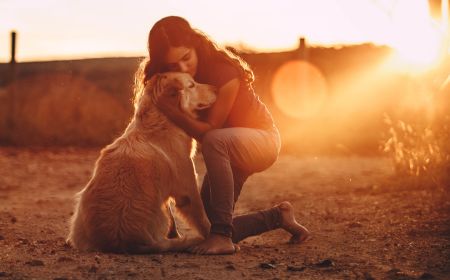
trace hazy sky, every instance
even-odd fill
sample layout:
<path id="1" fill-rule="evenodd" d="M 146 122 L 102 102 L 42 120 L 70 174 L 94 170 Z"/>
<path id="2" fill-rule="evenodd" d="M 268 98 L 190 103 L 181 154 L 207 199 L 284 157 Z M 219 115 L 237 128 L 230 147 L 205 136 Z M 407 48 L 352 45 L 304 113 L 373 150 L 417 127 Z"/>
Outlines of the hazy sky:
<path id="1" fill-rule="evenodd" d="M 248 0 L 229 0 L 225 1 L 201 0 L 184 1 L 166 0 L 0 0 L 0 62 L 8 62 L 10 55 L 10 32 L 14 30 L 18 32 L 17 60 L 22 61 L 107 56 L 125 56 L 145 55 L 147 35 L 150 28 L 160 18 L 169 15 L 179 15 L 188 19 L 194 27 L 199 28 L 221 44 L 242 44 L 251 49 L 260 50 L 277 50 L 296 48 L 300 36 L 305 36 L 309 44 L 349 44 L 365 42 L 373 42 L 377 44 L 395 44 L 396 41 L 415 40 L 424 34 L 430 33 L 428 29 L 430 23 L 427 0 Z"/>

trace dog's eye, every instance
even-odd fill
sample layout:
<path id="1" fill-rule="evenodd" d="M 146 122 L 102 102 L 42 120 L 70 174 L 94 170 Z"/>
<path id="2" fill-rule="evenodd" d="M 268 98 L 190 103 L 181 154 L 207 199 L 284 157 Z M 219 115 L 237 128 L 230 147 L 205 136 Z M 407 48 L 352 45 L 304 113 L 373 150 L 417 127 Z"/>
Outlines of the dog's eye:
<path id="1" fill-rule="evenodd" d="M 175 90 L 171 90 L 169 93 L 169 96 L 174 97 L 178 95 L 179 93 L 179 91 L 174 89 Z"/>
<path id="2" fill-rule="evenodd" d="M 195 87 L 195 83 L 191 82 L 188 86 L 188 88 L 194 88 Z"/>

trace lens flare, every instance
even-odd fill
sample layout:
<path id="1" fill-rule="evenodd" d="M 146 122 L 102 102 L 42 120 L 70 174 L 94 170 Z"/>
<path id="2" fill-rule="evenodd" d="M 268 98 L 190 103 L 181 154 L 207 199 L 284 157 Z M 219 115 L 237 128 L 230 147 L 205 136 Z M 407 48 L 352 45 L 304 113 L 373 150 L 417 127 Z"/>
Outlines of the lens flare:
<path id="1" fill-rule="evenodd" d="M 327 96 L 327 86 L 325 78 L 319 69 L 315 66 L 308 62 L 300 60 L 293 60 L 285 63 L 277 70 L 272 81 L 271 90 L 272 96 L 275 104 L 282 112 L 291 117 L 299 119 L 306 119 L 314 116 L 321 111 Z"/>

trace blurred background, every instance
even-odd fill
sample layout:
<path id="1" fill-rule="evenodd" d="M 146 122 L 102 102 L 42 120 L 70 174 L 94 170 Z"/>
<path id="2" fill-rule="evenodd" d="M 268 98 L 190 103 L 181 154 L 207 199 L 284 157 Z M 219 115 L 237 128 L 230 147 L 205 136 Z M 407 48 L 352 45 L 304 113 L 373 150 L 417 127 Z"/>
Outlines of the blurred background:
<path id="1" fill-rule="evenodd" d="M 152 1 L 130 0 L 126 1 L 50 0 L 35 1 L 15 0 L 0 0 L 0 144 L 23 146 L 100 146 L 107 144 L 122 133 L 133 113 L 132 100 L 133 75 L 145 55 L 148 31 L 157 20 L 168 15 L 182 16 L 219 43 L 244 58 L 254 70 L 256 78 L 254 85 L 256 92 L 270 109 L 281 132 L 284 153 L 307 154 L 379 155 L 387 153 L 397 158 L 405 170 L 414 170 L 430 163 L 430 155 L 448 161 L 443 142 L 448 143 L 449 74 L 450 70 L 449 47 L 449 0 L 402 0 L 234 1 L 220 2 L 202 0 L 188 1 Z M 421 148 L 413 152 L 413 146 Z"/>

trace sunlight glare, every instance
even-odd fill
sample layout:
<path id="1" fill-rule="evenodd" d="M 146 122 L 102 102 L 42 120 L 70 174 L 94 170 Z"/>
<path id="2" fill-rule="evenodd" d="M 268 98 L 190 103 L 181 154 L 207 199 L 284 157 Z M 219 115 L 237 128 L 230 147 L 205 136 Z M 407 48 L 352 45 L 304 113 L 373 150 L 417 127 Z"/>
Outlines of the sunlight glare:
<path id="1" fill-rule="evenodd" d="M 389 34 L 390 45 L 395 49 L 396 53 L 395 59 L 398 64 L 403 66 L 409 70 L 421 71 L 426 69 L 435 65 L 441 57 L 443 53 L 444 41 L 444 32 L 439 30 L 439 26 L 432 21 L 426 1 L 410 1 L 404 0 L 399 2 L 391 12 L 391 17 L 392 29 Z"/>

